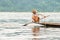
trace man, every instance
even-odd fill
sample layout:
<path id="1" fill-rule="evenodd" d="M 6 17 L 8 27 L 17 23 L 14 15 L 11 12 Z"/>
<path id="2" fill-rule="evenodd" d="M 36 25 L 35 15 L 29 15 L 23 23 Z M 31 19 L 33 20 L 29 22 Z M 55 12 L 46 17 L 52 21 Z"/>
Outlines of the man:
<path id="1" fill-rule="evenodd" d="M 43 19 L 47 17 L 48 16 L 45 16 L 41 14 L 38 15 L 36 10 L 32 10 L 33 15 L 32 16 L 32 22 L 39 23 L 40 21 L 39 15 L 43 16 L 45 17 L 41 19 Z"/>
<path id="2" fill-rule="evenodd" d="M 32 22 L 34 22 L 39 23 L 39 19 L 40 19 L 36 13 L 36 11 L 34 10 L 31 12 L 33 13 L 32 20 L 33 18 Z"/>
<path id="3" fill-rule="evenodd" d="M 32 16 L 32 22 L 39 23 L 40 21 L 40 19 L 38 15 L 37 14 L 36 10 L 32 10 L 33 15 Z M 40 31 L 40 27 L 36 26 L 33 28 L 32 27 L 33 34 L 34 36 L 38 35 L 39 31 Z M 42 14 L 39 15 L 44 16 Z M 44 18 L 46 17 L 45 15 Z"/>

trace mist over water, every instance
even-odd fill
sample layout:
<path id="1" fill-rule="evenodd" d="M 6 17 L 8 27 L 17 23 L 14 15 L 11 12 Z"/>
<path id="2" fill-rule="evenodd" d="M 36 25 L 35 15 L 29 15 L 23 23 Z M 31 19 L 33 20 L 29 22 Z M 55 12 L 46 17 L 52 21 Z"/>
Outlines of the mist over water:
<path id="1" fill-rule="evenodd" d="M 31 12 L 17 12 L 15 13 L 15 12 L 0 12 L 0 22 L 27 22 L 32 20 L 32 13 Z M 43 15 L 48 16 L 47 18 L 44 19 L 41 19 L 41 20 L 43 22 L 43 21 L 46 21 L 46 22 L 60 22 L 60 13 L 55 13 L 55 12 L 52 13 L 52 12 L 43 12 L 41 13 L 40 11 L 38 14 L 43 14 Z M 40 18 L 43 18 L 43 16 L 39 16 Z M 49 15 L 49 16 L 48 15 Z"/>
<path id="2" fill-rule="evenodd" d="M 32 31 L 32 27 L 30 26 L 21 26 L 26 23 L 31 22 L 32 18 L 31 20 L 32 13 L 30 12 L 16 12 L 18 13 L 10 12 L 0 12 L 0 39 L 3 40 L 9 40 L 7 39 L 12 40 L 30 40 L 34 39 L 34 35 L 33 37 L 32 33 L 33 35 Z M 39 36 L 35 37 L 38 38 L 40 40 L 60 40 L 60 28 L 42 28 L 41 26 L 40 31 L 40 32 Z M 43 14 L 47 16 L 47 15 L 51 15 L 50 16 L 46 18 L 41 20 L 41 22 L 60 22 L 60 18 L 58 17 L 60 17 L 60 13 L 50 13 L 46 12 L 48 13 L 40 13 L 38 14 Z M 39 15 L 39 17 L 40 17 L 40 16 Z M 41 16 L 41 18 L 42 18 L 42 17 Z"/>

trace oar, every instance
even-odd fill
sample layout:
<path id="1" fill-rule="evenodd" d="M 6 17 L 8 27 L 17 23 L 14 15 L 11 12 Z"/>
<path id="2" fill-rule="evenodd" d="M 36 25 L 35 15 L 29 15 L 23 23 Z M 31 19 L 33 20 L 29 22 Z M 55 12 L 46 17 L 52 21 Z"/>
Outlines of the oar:
<path id="1" fill-rule="evenodd" d="M 30 22 L 25 24 L 22 26 L 27 26 L 29 24 L 34 22 Z"/>
<path id="2" fill-rule="evenodd" d="M 46 17 L 39 19 L 41 20 L 45 18 L 50 16 L 49 14 L 48 16 L 44 16 Z"/>
<path id="3" fill-rule="evenodd" d="M 29 24 L 34 22 L 30 22 L 25 24 L 22 26 L 27 26 Z M 51 16 L 49 15 L 45 17 L 40 19 L 41 20 L 45 18 Z"/>

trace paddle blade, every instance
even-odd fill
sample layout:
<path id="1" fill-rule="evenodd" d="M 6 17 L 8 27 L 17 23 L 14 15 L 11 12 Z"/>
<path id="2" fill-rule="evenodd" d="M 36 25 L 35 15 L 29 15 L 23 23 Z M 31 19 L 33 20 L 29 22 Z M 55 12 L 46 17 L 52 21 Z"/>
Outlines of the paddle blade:
<path id="1" fill-rule="evenodd" d="M 25 24 L 22 26 L 27 26 L 29 24 L 33 22 L 30 22 Z"/>
<path id="2" fill-rule="evenodd" d="M 27 24 L 22 25 L 25 26 L 27 26 Z"/>

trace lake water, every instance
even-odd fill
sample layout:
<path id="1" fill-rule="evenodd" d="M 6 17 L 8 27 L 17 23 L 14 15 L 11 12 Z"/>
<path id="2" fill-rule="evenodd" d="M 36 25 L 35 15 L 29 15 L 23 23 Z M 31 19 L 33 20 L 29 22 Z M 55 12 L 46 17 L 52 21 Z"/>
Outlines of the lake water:
<path id="1" fill-rule="evenodd" d="M 43 27 L 40 27 L 40 32 L 39 32 L 39 36 L 34 36 L 32 34 L 34 34 L 32 33 L 32 26 L 23 26 L 25 23 L 31 22 L 31 16 L 33 15 L 30 12 L 0 12 L 0 40 L 60 40 L 60 28 L 51 28 L 50 26 L 49 28 L 46 28 L 45 27 L 43 28 Z M 41 14 L 44 14 L 44 15 L 50 15 L 49 17 L 46 18 L 41 20 L 41 22 L 47 22 L 48 21 L 48 22 L 60 22 L 60 18 L 59 17 L 60 17 L 60 14 L 59 13 L 52 13 L 50 12 L 50 13 L 46 12 L 46 13 L 41 13 Z M 40 13 L 39 13 L 40 14 Z M 40 16 L 39 16 L 40 17 Z M 42 18 L 42 17 L 41 18 Z"/>

